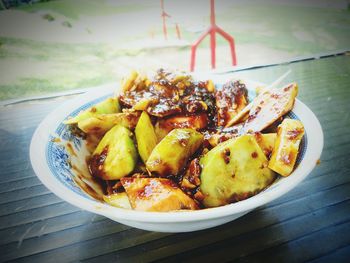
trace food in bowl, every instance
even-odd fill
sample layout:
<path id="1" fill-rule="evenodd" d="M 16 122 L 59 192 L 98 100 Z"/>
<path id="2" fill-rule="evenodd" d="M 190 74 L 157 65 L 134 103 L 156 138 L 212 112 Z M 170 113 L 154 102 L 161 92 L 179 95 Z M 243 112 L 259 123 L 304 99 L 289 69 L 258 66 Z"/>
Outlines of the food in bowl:
<path id="1" fill-rule="evenodd" d="M 91 154 L 87 160 L 87 166 L 91 175 L 102 187 L 104 202 L 120 208 L 148 211 L 162 211 L 195 210 L 221 206 L 246 199 L 257 194 L 269 186 L 279 177 L 289 176 L 295 168 L 299 152 L 299 147 L 304 134 L 303 124 L 298 120 L 285 117 L 293 108 L 298 89 L 294 82 L 281 88 L 262 89 L 253 100 L 249 101 L 248 91 L 244 82 L 240 80 L 229 80 L 221 87 L 216 87 L 212 80 L 196 81 L 188 74 L 167 71 L 160 69 L 151 79 L 134 71 L 123 82 L 120 93 L 97 104 L 73 117 L 67 119 L 64 123 L 69 126 L 74 134 L 85 139 Z"/>

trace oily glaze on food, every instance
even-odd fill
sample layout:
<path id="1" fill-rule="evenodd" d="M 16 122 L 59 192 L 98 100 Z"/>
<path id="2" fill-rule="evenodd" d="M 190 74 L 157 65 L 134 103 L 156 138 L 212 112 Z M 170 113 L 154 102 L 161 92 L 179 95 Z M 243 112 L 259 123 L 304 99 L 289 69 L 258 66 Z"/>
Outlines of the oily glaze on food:
<path id="1" fill-rule="evenodd" d="M 117 97 L 108 99 L 64 122 L 85 137 L 91 149 L 91 156 L 87 163 L 91 175 L 102 180 L 105 193 L 103 200 L 111 205 L 127 209 L 150 211 L 194 210 L 224 205 L 251 197 L 269 186 L 279 175 L 286 176 L 290 175 L 294 168 L 304 130 L 301 122 L 283 118 L 293 107 L 298 88 L 295 83 L 279 88 L 264 90 L 250 103 L 246 86 L 242 80 L 229 80 L 222 87 L 217 89 L 211 80 L 195 82 L 189 74 L 169 72 L 161 69 L 151 79 L 134 71 L 123 82 L 121 92 Z"/>

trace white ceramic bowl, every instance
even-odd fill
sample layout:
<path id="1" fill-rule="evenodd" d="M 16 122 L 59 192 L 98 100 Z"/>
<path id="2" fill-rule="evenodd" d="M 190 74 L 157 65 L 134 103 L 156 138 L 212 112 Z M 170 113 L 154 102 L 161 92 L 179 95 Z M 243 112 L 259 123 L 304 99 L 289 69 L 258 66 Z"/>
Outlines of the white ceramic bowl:
<path id="1" fill-rule="evenodd" d="M 262 192 L 246 200 L 220 207 L 195 211 L 177 212 L 143 212 L 117 208 L 93 199 L 78 187 L 73 177 L 76 175 L 70 164 L 72 160 L 83 165 L 82 169 L 86 169 L 85 160 L 86 155 L 85 142 L 73 136 L 62 122 L 69 116 L 73 116 L 83 109 L 85 109 L 111 95 L 115 92 L 115 86 L 107 86 L 79 96 L 67 102 L 51 113 L 40 123 L 33 136 L 30 148 L 30 158 L 34 171 L 45 186 L 62 199 L 80 208 L 109 218 L 120 223 L 141 229 L 162 232 L 186 232 L 204 229 L 220 225 L 233 220 L 283 195 L 292 189 L 299 183 L 312 171 L 321 155 L 323 144 L 323 133 L 319 122 L 311 110 L 297 99 L 294 108 L 288 117 L 300 119 L 305 127 L 305 135 L 302 143 L 298 166 L 290 176 L 279 180 Z M 78 156 L 72 156 L 64 146 L 69 140 Z M 247 81 L 248 87 L 255 87 L 258 83 Z"/>

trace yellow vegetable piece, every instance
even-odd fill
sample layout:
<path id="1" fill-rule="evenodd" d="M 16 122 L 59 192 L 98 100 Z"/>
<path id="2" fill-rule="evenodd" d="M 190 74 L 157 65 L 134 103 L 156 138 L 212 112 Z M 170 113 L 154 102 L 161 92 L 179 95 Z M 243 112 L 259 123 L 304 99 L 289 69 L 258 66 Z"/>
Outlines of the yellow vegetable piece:
<path id="1" fill-rule="evenodd" d="M 158 120 L 156 124 L 155 125 L 155 132 L 159 141 L 165 137 L 171 130 L 178 128 L 188 128 L 196 130 L 200 130 L 206 128 L 209 122 L 208 117 L 206 113 L 199 113 L 195 115 L 185 116 L 187 115 L 175 115 L 171 117 L 165 118 Z"/>
<path id="2" fill-rule="evenodd" d="M 203 141 L 203 135 L 195 130 L 189 129 L 174 129 L 161 140 L 156 146 L 153 150 L 146 163 L 146 167 L 150 172 L 154 172 L 161 176 L 173 175 L 177 175 L 186 164 L 188 160 L 196 151 L 201 145 Z"/>
<path id="3" fill-rule="evenodd" d="M 138 151 L 144 163 L 146 163 L 146 162 L 154 148 L 157 144 L 157 137 L 155 133 L 154 128 L 151 122 L 151 120 L 148 114 L 144 111 L 141 115 L 136 126 L 135 131 L 136 138 L 138 147 Z"/>
<path id="4" fill-rule="evenodd" d="M 94 117 L 100 114 L 105 114 L 116 113 L 120 112 L 120 107 L 119 102 L 117 98 L 109 98 L 93 106 L 86 110 L 81 112 L 75 117 L 69 119 L 63 122 L 65 124 L 75 124 L 79 122 L 80 121 L 87 119 L 91 117 Z"/>
<path id="5" fill-rule="evenodd" d="M 155 211 L 162 212 L 187 209 L 188 210 L 195 210 L 199 208 L 196 202 L 184 193 L 175 183 L 168 179 L 162 178 L 145 178 L 125 177 L 120 180 L 127 194 L 131 204 L 132 208 L 136 210 L 147 211 Z"/>
<path id="6" fill-rule="evenodd" d="M 264 153 L 267 158 L 269 159 L 274 148 L 277 136 L 277 133 L 266 133 L 268 134 L 255 133 L 254 136 L 258 144 Z"/>
<path id="7" fill-rule="evenodd" d="M 254 100 L 248 115 L 248 118 L 245 122 L 243 128 L 244 132 L 259 132 L 271 125 L 274 122 L 291 110 L 292 110 L 298 91 L 298 87 L 296 83 L 291 83 L 282 88 L 273 88 L 265 91 L 259 94 Z M 244 110 L 240 111 L 244 113 Z"/>
<path id="8" fill-rule="evenodd" d="M 215 85 L 212 80 L 208 80 L 206 86 L 207 90 L 210 92 L 214 92 L 215 90 Z"/>
<path id="9" fill-rule="evenodd" d="M 144 98 L 142 99 L 137 102 L 136 103 L 133 107 L 134 110 L 144 111 L 147 110 L 147 109 L 151 102 L 152 104 L 152 100 L 147 98 Z"/>
<path id="10" fill-rule="evenodd" d="M 103 200 L 107 203 L 113 206 L 120 208 L 128 209 L 132 209 L 127 195 L 126 192 L 121 192 L 123 193 L 117 193 L 109 195 L 105 195 L 103 196 Z"/>
<path id="11" fill-rule="evenodd" d="M 267 167 L 268 161 L 263 152 L 257 143 L 253 135 L 243 135 L 243 136 L 226 141 L 215 147 L 201 158 L 200 163 L 202 169 L 200 177 L 201 182 L 200 187 L 201 191 L 205 197 L 202 203 L 207 207 L 216 207 L 245 199 L 256 194 L 265 188 L 273 182 L 275 178 L 274 172 Z"/>
<path id="12" fill-rule="evenodd" d="M 301 140 L 304 134 L 304 129 L 303 125 L 300 121 L 291 119 L 284 119 L 282 123 L 279 126 L 277 132 L 277 137 L 276 141 L 268 167 L 283 176 L 287 176 L 290 175 L 294 168 L 298 153 Z"/>
<path id="13" fill-rule="evenodd" d="M 93 116 L 78 122 L 78 127 L 83 131 L 88 134 L 92 134 L 103 135 L 109 130 L 117 124 L 121 125 L 127 128 L 131 129 L 135 128 L 139 118 L 140 114 L 137 112 L 122 112 L 124 113 L 105 114 L 101 114 Z"/>
<path id="14" fill-rule="evenodd" d="M 122 80 L 121 87 L 122 91 L 124 91 L 124 92 L 129 90 L 134 86 L 135 82 L 135 81 L 139 75 L 135 70 L 133 70 L 128 77 Z"/>
<path id="15" fill-rule="evenodd" d="M 189 75 L 178 73 L 180 74 L 177 74 L 171 78 L 170 77 L 170 82 L 174 85 L 175 85 L 181 82 L 182 83 L 187 84 L 186 82 L 193 80 L 191 79 L 193 78 Z"/>
<path id="16" fill-rule="evenodd" d="M 137 153 L 132 137 L 133 135 L 131 131 L 121 125 L 117 125 L 107 132 L 99 143 L 94 152 L 89 163 L 89 168 L 93 175 L 101 178 L 105 180 L 114 180 L 119 179 L 127 175 L 133 171 L 136 165 L 137 159 Z"/>

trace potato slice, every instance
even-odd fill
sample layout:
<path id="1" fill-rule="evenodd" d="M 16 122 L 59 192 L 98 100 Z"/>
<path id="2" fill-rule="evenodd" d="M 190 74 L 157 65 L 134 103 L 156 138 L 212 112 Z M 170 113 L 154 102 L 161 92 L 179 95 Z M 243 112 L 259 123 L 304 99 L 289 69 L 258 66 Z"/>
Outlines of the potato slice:
<path id="1" fill-rule="evenodd" d="M 161 126 L 170 131 L 171 130 L 175 128 L 190 128 L 196 130 L 198 130 L 206 128 L 209 122 L 208 117 L 206 113 L 198 113 L 200 114 L 192 115 L 179 115 L 168 118 L 163 118 L 165 119 L 160 120 L 160 126 Z"/>
<path id="2" fill-rule="evenodd" d="M 103 196 L 103 200 L 107 203 L 111 205 L 119 208 L 130 209 L 131 209 L 131 206 L 127 195 L 126 192 L 121 192 L 123 193 L 116 193 L 109 195 L 105 195 Z"/>
<path id="3" fill-rule="evenodd" d="M 89 162 L 89 167 L 92 175 L 99 177 L 105 180 L 114 180 L 119 179 L 127 175 L 133 171 L 136 165 L 137 161 L 137 153 L 132 137 L 133 135 L 131 131 L 121 125 L 117 125 L 107 132 L 99 143 L 92 156 Z"/>
<path id="4" fill-rule="evenodd" d="M 154 211 L 163 212 L 175 210 L 180 210 L 184 209 L 193 210 L 199 209 L 197 203 L 183 192 L 182 190 L 177 187 L 175 183 L 168 179 L 162 178 L 145 178 L 125 177 L 120 180 L 127 193 L 132 208 L 136 210 L 147 211 Z"/>
<path id="5" fill-rule="evenodd" d="M 140 115 L 139 112 L 122 112 L 124 113 L 105 114 L 101 114 L 93 116 L 78 122 L 78 127 L 83 131 L 88 134 L 104 135 L 105 133 L 117 124 L 121 125 L 129 129 L 134 129 L 138 121 Z"/>
<path id="6" fill-rule="evenodd" d="M 129 76 L 125 78 L 122 79 L 121 84 L 121 88 L 123 92 L 130 90 L 134 85 L 135 84 L 135 80 L 138 78 L 139 74 L 137 71 L 133 70 L 134 71 L 131 71 Z"/>
<path id="7" fill-rule="evenodd" d="M 135 133 L 138 146 L 138 151 L 144 163 L 146 163 L 146 162 L 150 155 L 153 150 L 157 144 L 157 137 L 154 130 L 151 120 L 148 114 L 144 111 L 141 115 L 135 129 Z"/>
<path id="8" fill-rule="evenodd" d="M 216 88 L 214 82 L 211 80 L 207 80 L 206 84 L 206 88 L 208 91 L 213 93 L 214 91 L 215 93 Z"/>
<path id="9" fill-rule="evenodd" d="M 258 144 L 263 151 L 265 155 L 269 160 L 274 147 L 277 137 L 277 133 L 266 133 L 268 134 L 255 133 L 254 136 Z"/>
<path id="10" fill-rule="evenodd" d="M 167 118 L 160 119 L 156 124 L 155 129 L 155 131 L 157 135 L 159 141 L 165 137 L 171 130 L 178 128 L 188 128 L 196 130 L 200 130 L 206 128 L 209 122 L 208 117 L 206 113 L 198 113 L 200 114 L 185 116 L 187 115 L 177 115 Z"/>
<path id="11" fill-rule="evenodd" d="M 120 107 L 118 98 L 109 98 L 93 106 L 86 110 L 79 113 L 76 117 L 70 118 L 62 123 L 67 124 L 76 124 L 80 121 L 87 119 L 91 117 L 94 117 L 100 114 L 105 114 L 116 113 L 120 112 Z"/>
<path id="12" fill-rule="evenodd" d="M 291 110 L 292 110 L 298 91 L 298 87 L 296 83 L 293 83 L 288 85 L 283 88 L 276 88 L 270 89 L 260 94 L 254 101 L 247 120 L 245 121 L 243 129 L 244 132 L 259 132 L 267 127 Z"/>
<path id="13" fill-rule="evenodd" d="M 265 155 L 257 143 L 253 135 L 243 135 L 243 136 L 226 141 L 220 144 L 211 150 L 201 158 L 200 163 L 202 167 L 200 178 L 201 183 L 200 186 L 201 191 L 205 197 L 202 203 L 207 207 L 216 207 L 245 199 L 256 194 L 265 188 L 273 182 L 275 178 L 274 172 L 267 167 L 268 161 Z"/>
<path id="14" fill-rule="evenodd" d="M 298 155 L 299 147 L 302 138 L 304 134 L 304 129 L 303 125 L 300 121 L 292 119 L 284 119 L 282 123 L 278 126 L 276 143 L 272 152 L 272 155 L 268 167 L 283 176 L 287 176 L 290 175 L 294 168 L 295 163 Z"/>
<path id="15" fill-rule="evenodd" d="M 146 163 L 146 166 L 149 171 L 155 173 L 160 176 L 177 175 L 186 164 L 188 160 L 195 152 L 201 145 L 203 141 L 203 135 L 195 130 L 189 129 L 174 129 L 165 137 L 161 140 L 153 150 Z"/>

